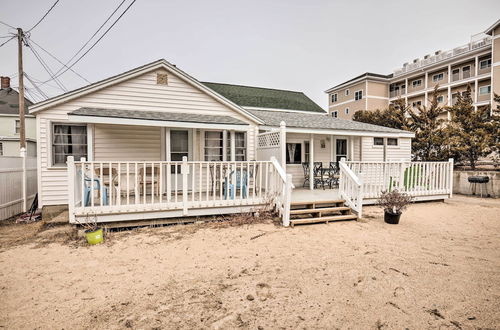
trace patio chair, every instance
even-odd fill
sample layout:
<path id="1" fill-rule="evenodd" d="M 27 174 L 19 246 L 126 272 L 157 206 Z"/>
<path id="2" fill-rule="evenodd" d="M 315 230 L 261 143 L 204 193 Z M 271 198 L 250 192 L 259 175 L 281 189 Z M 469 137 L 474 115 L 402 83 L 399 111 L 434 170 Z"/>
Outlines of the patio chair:
<path id="1" fill-rule="evenodd" d="M 322 162 L 314 162 L 313 166 L 314 184 L 314 188 L 317 188 L 318 185 L 321 185 L 324 190 L 325 179 L 324 181 L 323 176 L 323 167 Z"/>
<path id="2" fill-rule="evenodd" d="M 109 205 L 108 200 L 108 188 L 101 184 L 101 180 L 98 178 L 91 179 L 87 174 L 83 174 L 84 178 L 84 190 L 82 198 L 83 198 L 83 206 L 91 206 L 91 199 L 92 185 L 94 185 L 93 190 L 98 192 L 98 199 L 100 202 L 100 197 L 102 193 L 103 205 Z M 81 169 L 79 172 L 80 176 L 82 175 Z"/>
<path id="3" fill-rule="evenodd" d="M 303 188 L 307 187 L 306 186 L 306 184 L 309 184 L 310 177 L 309 164 L 308 162 L 302 162 L 303 171 L 304 173 L 304 177 Z"/>
<path id="4" fill-rule="evenodd" d="M 339 168 L 337 163 L 335 162 L 330 162 L 329 165 L 329 169 L 328 174 L 329 176 L 327 180 L 328 180 L 328 184 L 330 188 L 330 189 L 334 187 L 332 186 L 338 186 L 339 184 Z"/>
<path id="5" fill-rule="evenodd" d="M 224 199 L 228 199 L 228 197 L 231 199 L 235 199 L 237 189 L 241 189 L 242 194 L 242 198 L 247 198 L 248 178 L 248 174 L 247 170 L 234 170 L 229 173 L 229 175 L 225 177 L 224 182 Z M 232 183 L 233 176 L 235 181 L 236 184 Z"/>
<path id="6" fill-rule="evenodd" d="M 152 190 L 147 190 L 147 186 L 150 185 L 150 186 L 154 184 L 154 195 L 159 196 L 160 192 L 159 179 L 159 167 L 155 165 L 154 167 L 146 165 L 146 167 L 143 166 L 139 171 L 139 191 L 142 196 L 145 188 L 147 192 Z M 154 173 L 152 172 L 154 168 Z"/>

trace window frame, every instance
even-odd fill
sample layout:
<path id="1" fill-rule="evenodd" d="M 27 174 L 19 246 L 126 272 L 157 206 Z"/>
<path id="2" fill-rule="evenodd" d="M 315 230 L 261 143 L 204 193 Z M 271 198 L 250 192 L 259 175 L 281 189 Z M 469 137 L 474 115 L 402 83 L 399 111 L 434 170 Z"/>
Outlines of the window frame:
<path id="1" fill-rule="evenodd" d="M 16 134 L 20 134 L 20 120 L 16 119 L 15 118 L 14 127 L 14 133 Z"/>
<path id="2" fill-rule="evenodd" d="M 385 142 L 386 146 L 390 148 L 395 148 L 399 147 L 399 139 L 397 138 L 387 138 Z M 389 144 L 389 140 L 395 140 L 396 144 Z"/>
<path id="3" fill-rule="evenodd" d="M 422 79 L 415 79 L 417 80 L 413 80 L 412 83 L 412 88 L 416 88 L 421 86 L 422 84 Z"/>
<path id="4" fill-rule="evenodd" d="M 3 156 L 3 142 L 0 142 L 0 156 Z"/>
<path id="5" fill-rule="evenodd" d="M 486 69 L 491 67 L 492 63 L 492 59 L 490 57 L 489 59 L 485 59 L 480 61 L 479 65 L 479 69 L 481 70 Z M 483 67 L 483 63 L 485 62 L 487 63 L 486 66 Z"/>
<path id="6" fill-rule="evenodd" d="M 444 72 L 439 72 L 441 73 L 433 74 L 432 78 L 433 82 L 437 82 L 443 80 L 444 80 Z M 439 79 L 434 79 L 437 77 L 442 77 Z"/>
<path id="7" fill-rule="evenodd" d="M 331 101 L 332 103 L 336 103 L 338 100 L 338 95 L 339 94 L 335 93 L 331 95 Z"/>
<path id="8" fill-rule="evenodd" d="M 303 160 L 305 157 L 303 147 L 305 150 L 304 142 L 286 142 L 285 147 L 285 161 L 286 165 L 300 165 L 304 162 Z M 299 159 L 298 163 L 294 161 L 295 162 L 289 162 L 287 158 L 288 158 L 288 145 L 291 144 L 300 145 L 299 155 Z"/>
<path id="9" fill-rule="evenodd" d="M 384 138 L 382 137 L 373 137 L 373 147 L 383 147 L 385 143 Z M 377 144 L 376 141 L 379 141 L 382 140 L 382 144 Z"/>
<path id="10" fill-rule="evenodd" d="M 436 99 L 438 103 L 443 103 L 444 101 L 444 96 L 443 95 L 439 95 Z"/>
<path id="11" fill-rule="evenodd" d="M 348 90 L 347 88 L 345 91 L 345 96 L 349 96 L 350 92 L 349 88 Z"/>
<path id="12" fill-rule="evenodd" d="M 346 115 L 350 114 L 349 113 L 349 108 L 345 108 L 345 110 L 344 110 Z"/>
<path id="13" fill-rule="evenodd" d="M 355 91 L 354 98 L 355 101 L 362 100 L 363 98 L 363 90 L 357 90 L 359 91 Z"/>
<path id="14" fill-rule="evenodd" d="M 62 122 L 50 122 L 50 142 L 49 155 L 50 159 L 48 168 L 58 169 L 67 168 L 67 163 L 55 163 L 55 153 L 54 149 L 55 135 L 54 131 L 56 126 L 68 126 L 85 127 L 85 143 L 86 149 L 85 158 L 89 161 L 89 150 L 90 152 L 89 143 L 89 134 L 91 131 L 87 124 L 74 123 Z M 75 159 L 75 161 L 79 161 L 81 159 Z"/>
<path id="15" fill-rule="evenodd" d="M 335 110 L 331 112 L 332 117 L 334 118 L 338 118 L 338 112 L 339 111 Z"/>
<path id="16" fill-rule="evenodd" d="M 224 148 L 225 148 L 224 143 L 224 134 L 222 130 L 205 130 L 203 136 L 203 160 L 205 161 L 221 161 L 223 160 Z M 218 160 L 210 159 L 210 160 L 206 157 L 208 156 L 207 151 L 210 149 L 219 149 L 220 151 L 220 159 Z M 211 134 L 209 133 L 220 133 L 220 140 L 215 138 L 207 138 L 207 134 Z M 220 141 L 220 146 L 207 146 L 207 143 L 209 140 L 214 141 Z"/>
<path id="17" fill-rule="evenodd" d="M 487 85 L 479 87 L 479 95 L 484 95 L 491 94 L 491 85 Z M 489 89 L 488 90 L 488 92 L 486 93 L 482 93 L 481 90 L 485 88 Z"/>

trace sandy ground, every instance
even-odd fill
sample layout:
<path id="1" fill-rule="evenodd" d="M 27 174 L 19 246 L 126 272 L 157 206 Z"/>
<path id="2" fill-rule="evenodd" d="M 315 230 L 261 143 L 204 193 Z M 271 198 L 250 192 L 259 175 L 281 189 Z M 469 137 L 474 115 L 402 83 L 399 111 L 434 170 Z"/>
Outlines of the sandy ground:
<path id="1" fill-rule="evenodd" d="M 300 226 L 288 230 L 270 223 L 221 228 L 193 225 L 150 228 L 110 234 L 105 245 L 86 247 L 67 226 L 52 227 L 42 224 L 0 226 L 0 328 L 11 329 L 146 329 L 197 328 L 230 329 L 238 327 L 252 329 L 306 328 L 375 329 L 500 329 L 500 201 L 461 197 L 449 201 L 415 204 L 404 214 L 400 225 L 384 225 L 381 211 L 374 207 L 365 208 L 366 218 L 360 221 Z"/>

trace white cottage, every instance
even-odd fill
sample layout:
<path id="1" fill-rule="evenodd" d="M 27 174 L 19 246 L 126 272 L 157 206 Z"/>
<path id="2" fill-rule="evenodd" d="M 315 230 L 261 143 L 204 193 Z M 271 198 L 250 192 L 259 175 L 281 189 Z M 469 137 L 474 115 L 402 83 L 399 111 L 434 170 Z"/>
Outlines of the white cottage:
<path id="1" fill-rule="evenodd" d="M 37 130 L 39 202 L 44 209 L 68 204 L 71 222 L 82 221 L 89 215 L 103 222 L 112 221 L 188 217 L 214 214 L 248 212 L 265 207 L 273 207 L 283 216 L 284 224 L 288 225 L 292 213 L 292 223 L 352 219 L 360 215 L 362 204 L 371 201 L 384 189 L 397 186 L 423 198 L 446 198 L 451 192 L 450 163 L 411 163 L 411 132 L 333 118 L 301 92 L 201 82 L 164 60 L 159 60 L 31 106 L 30 113 L 36 115 Z"/>

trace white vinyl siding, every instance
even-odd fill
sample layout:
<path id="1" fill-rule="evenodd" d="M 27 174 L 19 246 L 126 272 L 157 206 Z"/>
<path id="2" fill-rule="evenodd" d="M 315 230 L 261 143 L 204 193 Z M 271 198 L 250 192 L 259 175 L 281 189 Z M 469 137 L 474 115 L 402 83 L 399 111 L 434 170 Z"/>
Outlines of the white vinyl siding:
<path id="1" fill-rule="evenodd" d="M 94 160 L 99 161 L 107 160 L 122 161 L 139 161 L 144 160 L 148 161 L 157 160 L 161 160 L 161 128 L 157 127 L 136 126 L 114 125 L 100 125 L 95 125 L 94 132 Z"/>
<path id="2" fill-rule="evenodd" d="M 55 106 L 37 113 L 37 124 L 39 179 L 40 206 L 67 204 L 67 174 L 66 169 L 51 166 L 50 153 L 50 131 L 52 123 L 63 123 L 68 121 L 67 113 L 82 107 L 107 108 L 112 109 L 148 111 L 159 111 L 216 115 L 227 115 L 241 120 L 248 123 L 249 121 L 239 113 L 217 101 L 209 95 L 172 74 L 168 73 L 168 85 L 157 85 L 156 80 L 156 72 L 167 72 L 163 70 L 154 70 L 150 72 L 65 103 Z M 255 144 L 254 127 L 253 123 L 249 129 L 247 137 L 248 151 L 248 160 L 254 159 L 253 149 Z M 121 157 L 125 160 L 132 160 L 133 155 L 124 153 L 121 155 L 113 154 L 113 150 L 107 150 L 115 157 Z M 106 158 L 104 149 L 98 147 L 97 156 Z M 148 145 L 147 157 L 154 157 Z M 120 146 L 126 149 L 126 144 Z M 145 146 L 141 145 L 139 149 Z"/>

